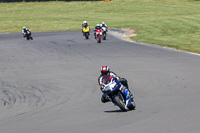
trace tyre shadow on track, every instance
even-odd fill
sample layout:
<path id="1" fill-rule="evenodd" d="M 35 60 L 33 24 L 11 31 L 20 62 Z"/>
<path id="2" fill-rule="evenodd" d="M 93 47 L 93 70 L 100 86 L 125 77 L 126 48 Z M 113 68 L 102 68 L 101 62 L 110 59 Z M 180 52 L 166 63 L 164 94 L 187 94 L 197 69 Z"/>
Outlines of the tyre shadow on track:
<path id="1" fill-rule="evenodd" d="M 122 113 L 124 111 L 118 110 L 111 110 L 107 111 L 103 111 L 106 113 Z"/>

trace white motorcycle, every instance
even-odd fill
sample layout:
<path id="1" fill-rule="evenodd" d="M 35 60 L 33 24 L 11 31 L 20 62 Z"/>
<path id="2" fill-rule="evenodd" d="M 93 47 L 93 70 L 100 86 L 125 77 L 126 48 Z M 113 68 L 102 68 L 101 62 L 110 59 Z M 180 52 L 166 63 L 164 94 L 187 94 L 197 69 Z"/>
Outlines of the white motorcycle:
<path id="1" fill-rule="evenodd" d="M 32 32 L 28 31 L 24 34 L 25 39 L 28 40 L 33 40 L 33 36 L 32 38 L 31 33 Z"/>
<path id="2" fill-rule="evenodd" d="M 107 27 L 102 27 L 102 36 L 103 40 L 106 40 L 106 37 Z"/>

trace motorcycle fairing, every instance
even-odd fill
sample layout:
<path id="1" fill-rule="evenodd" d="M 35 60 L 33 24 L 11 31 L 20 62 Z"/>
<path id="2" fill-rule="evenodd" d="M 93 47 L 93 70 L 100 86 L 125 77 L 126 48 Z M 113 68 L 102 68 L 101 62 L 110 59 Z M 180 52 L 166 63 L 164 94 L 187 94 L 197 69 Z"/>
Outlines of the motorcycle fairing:
<path id="1" fill-rule="evenodd" d="M 84 26 L 83 28 L 83 32 L 89 32 L 89 27 L 88 26 Z"/>

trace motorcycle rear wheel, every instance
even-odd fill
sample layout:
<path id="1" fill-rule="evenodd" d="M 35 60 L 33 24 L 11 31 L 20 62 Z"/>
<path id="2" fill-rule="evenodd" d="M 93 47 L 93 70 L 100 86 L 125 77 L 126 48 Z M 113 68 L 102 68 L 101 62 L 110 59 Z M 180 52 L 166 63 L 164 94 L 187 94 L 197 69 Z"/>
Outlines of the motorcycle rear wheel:
<path id="1" fill-rule="evenodd" d="M 131 105 L 129 106 L 128 107 L 129 110 L 135 110 L 136 105 L 134 101 L 135 100 L 133 100 Z"/>

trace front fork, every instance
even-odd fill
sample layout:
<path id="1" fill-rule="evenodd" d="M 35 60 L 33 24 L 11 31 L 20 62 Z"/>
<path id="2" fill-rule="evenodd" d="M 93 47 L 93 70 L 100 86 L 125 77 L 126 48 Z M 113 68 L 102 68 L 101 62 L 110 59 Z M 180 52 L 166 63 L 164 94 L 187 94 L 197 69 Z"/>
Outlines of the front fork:
<path id="1" fill-rule="evenodd" d="M 124 97 L 126 100 L 126 107 L 129 103 L 131 98 L 130 97 L 130 93 L 128 89 L 124 87 L 121 87 L 119 90 L 123 93 Z"/>
<path id="2" fill-rule="evenodd" d="M 101 35 L 100 34 L 96 34 L 96 37 L 98 40 L 101 39 Z"/>

